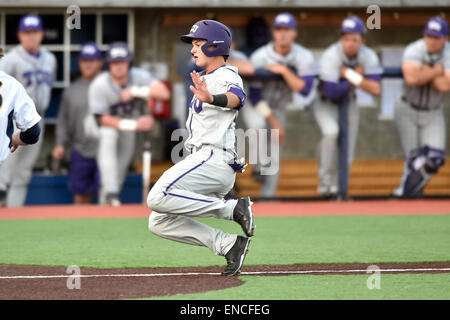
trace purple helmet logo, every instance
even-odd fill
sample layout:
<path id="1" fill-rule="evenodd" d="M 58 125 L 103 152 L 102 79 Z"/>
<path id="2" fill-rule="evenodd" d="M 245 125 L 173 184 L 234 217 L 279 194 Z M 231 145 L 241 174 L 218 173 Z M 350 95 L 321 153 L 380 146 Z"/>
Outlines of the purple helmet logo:
<path id="1" fill-rule="evenodd" d="M 131 62 L 132 60 L 132 55 L 126 43 L 120 42 L 114 42 L 116 43 L 112 43 L 106 55 L 106 60 L 109 64 L 109 62 L 123 61 L 127 61 Z"/>
<path id="2" fill-rule="evenodd" d="M 202 20 L 195 23 L 190 30 L 189 34 L 180 37 L 181 41 L 188 43 L 191 43 L 193 39 L 203 39 L 207 41 L 202 47 L 202 50 L 205 55 L 209 57 L 218 56 L 227 56 L 229 55 L 232 39 L 232 34 L 229 28 L 223 24 L 219 22 L 212 20 Z M 215 46 L 216 48 L 212 50 L 207 50 L 210 46 Z"/>

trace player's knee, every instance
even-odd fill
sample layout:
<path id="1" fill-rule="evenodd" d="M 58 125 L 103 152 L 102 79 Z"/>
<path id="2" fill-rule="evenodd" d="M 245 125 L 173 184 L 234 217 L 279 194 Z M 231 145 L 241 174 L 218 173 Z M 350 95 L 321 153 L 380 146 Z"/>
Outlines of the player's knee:
<path id="1" fill-rule="evenodd" d="M 159 188 L 155 185 L 150 191 L 147 198 L 147 206 L 151 209 L 155 211 L 164 211 L 163 204 L 163 199 L 165 196 L 164 191 Z"/>
<path id="2" fill-rule="evenodd" d="M 154 234 L 160 236 L 162 235 L 160 224 L 162 221 L 162 219 L 165 215 L 155 212 L 152 212 L 149 217 L 148 226 L 149 231 Z"/>

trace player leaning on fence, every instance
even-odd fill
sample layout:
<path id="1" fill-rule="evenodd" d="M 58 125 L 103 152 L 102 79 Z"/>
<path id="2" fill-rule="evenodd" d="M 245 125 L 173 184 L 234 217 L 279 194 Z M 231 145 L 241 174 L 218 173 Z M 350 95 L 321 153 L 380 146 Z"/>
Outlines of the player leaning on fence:
<path id="1" fill-rule="evenodd" d="M 318 193 L 322 195 L 338 194 L 336 155 L 338 144 L 339 127 L 338 123 L 339 113 L 339 103 L 343 97 L 347 96 L 349 100 L 348 105 L 348 164 L 352 164 L 359 123 L 359 111 L 356 103 L 355 89 L 359 88 L 373 95 L 379 95 L 381 91 L 380 83 L 382 71 L 376 52 L 364 45 L 365 25 L 359 18 L 353 16 L 345 19 L 341 25 L 339 41 L 328 47 L 321 56 L 319 64 L 320 72 L 319 98 L 314 105 L 313 112 L 322 135 L 319 148 L 319 181 Z"/>

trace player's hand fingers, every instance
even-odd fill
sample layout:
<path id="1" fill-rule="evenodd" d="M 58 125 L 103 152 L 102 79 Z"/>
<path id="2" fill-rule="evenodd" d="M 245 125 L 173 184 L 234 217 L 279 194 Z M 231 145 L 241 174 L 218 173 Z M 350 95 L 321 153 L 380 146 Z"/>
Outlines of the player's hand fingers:
<path id="1" fill-rule="evenodd" d="M 18 146 L 17 145 L 13 145 L 11 149 L 11 153 L 12 153 L 16 150 Z"/>
<path id="2" fill-rule="evenodd" d="M 198 91 L 194 86 L 190 85 L 190 87 L 189 87 L 192 93 L 196 94 Z"/>

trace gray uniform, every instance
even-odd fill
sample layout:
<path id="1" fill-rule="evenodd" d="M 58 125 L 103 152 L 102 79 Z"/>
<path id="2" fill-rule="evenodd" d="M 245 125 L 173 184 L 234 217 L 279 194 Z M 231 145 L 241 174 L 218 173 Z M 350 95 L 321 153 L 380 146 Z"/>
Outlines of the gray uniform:
<path id="1" fill-rule="evenodd" d="M 132 131 L 120 131 L 110 127 L 102 126 L 99 130 L 99 144 L 97 158 L 101 179 L 101 188 L 100 203 L 105 204 L 107 194 L 114 194 L 118 196 L 134 153 L 136 132 Z M 149 113 L 147 102 L 141 99 L 134 99 L 127 103 L 121 103 L 120 96 L 121 88 L 113 82 L 109 72 L 103 72 L 94 79 L 90 85 L 88 95 L 90 112 L 97 115 L 108 114 L 122 118 L 132 119 L 136 119 L 144 113 Z M 149 86 L 155 80 L 150 73 L 142 69 L 135 68 L 131 68 L 129 72 L 129 78 L 126 87 L 137 86 Z"/>
<path id="2" fill-rule="evenodd" d="M 148 195 L 147 204 L 153 210 L 149 219 L 149 230 L 164 238 L 189 244 L 209 247 L 215 254 L 225 255 L 236 241 L 236 236 L 208 226 L 193 219 L 195 217 L 213 217 L 229 220 L 233 220 L 233 211 L 237 201 L 232 199 L 225 201 L 224 197 L 232 188 L 235 181 L 235 173 L 230 165 L 235 156 L 235 121 L 238 114 L 238 109 L 224 108 L 201 102 L 194 96 L 190 104 L 189 115 L 186 124 L 189 134 L 185 147 L 192 153 L 166 171 L 155 184 Z M 213 95 L 231 92 L 237 95 L 241 100 L 241 108 L 245 103 L 245 95 L 241 78 L 233 66 L 224 65 L 203 76 L 209 92 Z"/>
<path id="3" fill-rule="evenodd" d="M 43 117 L 50 101 L 52 85 L 55 78 L 56 70 L 56 59 L 54 55 L 44 48 L 40 48 L 39 57 L 34 56 L 25 51 L 21 45 L 14 48 L 5 55 L 0 61 L 0 70 L 4 71 L 14 77 L 22 84 L 33 101 L 39 114 Z M 25 201 L 28 183 L 31 178 L 33 166 L 39 154 L 43 139 L 45 125 L 42 119 L 40 123 L 41 131 L 41 137 L 37 143 L 26 148 L 20 148 L 15 152 L 1 165 L 0 172 L 0 189 L 6 190 L 8 183 L 10 186 L 7 199 L 7 206 L 22 206 Z"/>
<path id="4" fill-rule="evenodd" d="M 408 168 L 409 158 L 413 150 L 416 150 L 425 146 L 444 152 L 446 143 L 446 128 L 443 101 L 445 94 L 438 91 L 433 88 L 430 83 L 420 86 L 409 86 L 404 82 L 402 94 L 398 98 L 395 105 L 394 115 L 395 123 L 400 139 L 405 158 L 405 165 L 401 185 L 394 192 L 395 195 L 403 196 L 403 185 L 410 172 Z M 416 62 L 418 64 L 428 64 L 432 66 L 436 64 L 442 64 L 446 72 L 450 72 L 450 44 L 447 42 L 441 52 L 434 54 L 428 53 L 424 39 L 420 39 L 407 46 L 403 54 L 402 61 Z M 427 175 L 423 185 L 432 175 Z"/>
<path id="5" fill-rule="evenodd" d="M 324 193 L 328 191 L 333 193 L 337 192 L 337 144 L 339 132 L 339 126 L 338 122 L 339 114 L 339 110 L 338 105 L 327 98 L 321 88 L 319 97 L 316 101 L 312 110 L 322 135 L 319 147 L 319 193 Z M 324 82 L 339 83 L 340 79 L 340 70 L 341 66 L 355 67 L 359 65 L 363 67 L 365 76 L 370 75 L 378 75 L 382 73 L 382 69 L 379 63 L 379 59 L 373 50 L 364 45 L 361 46 L 355 59 L 349 59 L 344 53 L 340 42 L 336 42 L 327 48 L 322 55 L 319 62 L 320 72 L 320 81 Z M 349 117 L 348 121 L 349 145 L 348 163 L 351 164 L 353 160 L 356 141 L 359 123 L 359 110 L 355 100 L 354 88 L 349 90 Z"/>
<path id="6" fill-rule="evenodd" d="M 274 64 L 281 64 L 285 65 L 295 72 L 300 77 L 307 77 L 316 76 L 318 71 L 312 52 L 297 43 L 294 43 L 290 52 L 284 56 L 274 51 L 274 42 L 269 43 L 258 49 L 251 55 L 250 60 L 255 68 L 263 68 L 266 66 Z M 278 79 L 265 81 L 261 84 L 262 88 L 262 100 L 266 101 L 270 107 L 272 112 L 284 128 L 286 128 L 287 105 L 292 102 L 293 91 L 286 82 Z M 276 174 L 264 176 L 261 190 L 261 196 L 266 197 L 270 197 L 274 196 L 277 186 L 279 178 L 279 169 Z M 271 163 L 271 167 L 279 167 L 279 158 L 273 158 L 272 161 L 278 161 L 278 164 Z M 268 149 L 269 149 L 271 139 L 269 135 L 268 140 Z M 266 129 L 271 129 L 270 125 L 266 122 Z M 315 91 L 315 84 L 311 90 Z"/>
<path id="7" fill-rule="evenodd" d="M 85 158 L 95 158 L 97 153 L 97 140 L 95 139 L 86 137 L 84 127 L 84 120 L 89 111 L 88 104 L 88 98 L 87 94 L 89 86 L 91 82 L 80 78 L 75 81 L 64 91 L 58 114 L 58 120 L 56 128 L 56 145 L 61 145 L 66 146 L 70 143 L 75 150 Z"/>

